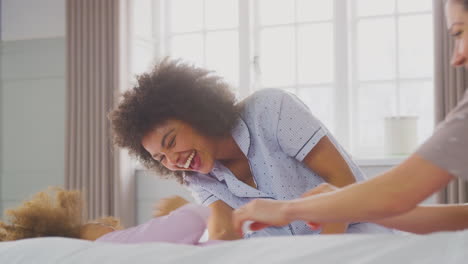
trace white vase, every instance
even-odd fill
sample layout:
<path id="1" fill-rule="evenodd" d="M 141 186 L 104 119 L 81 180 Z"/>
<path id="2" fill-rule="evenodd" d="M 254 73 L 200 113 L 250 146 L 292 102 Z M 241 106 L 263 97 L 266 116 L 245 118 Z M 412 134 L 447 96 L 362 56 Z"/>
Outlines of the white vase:
<path id="1" fill-rule="evenodd" d="M 391 116 L 389 117 L 385 117 L 384 126 L 384 152 L 386 156 L 399 156 L 411 154 L 416 148 L 418 144 L 418 131 L 417 126 L 418 116 Z"/>

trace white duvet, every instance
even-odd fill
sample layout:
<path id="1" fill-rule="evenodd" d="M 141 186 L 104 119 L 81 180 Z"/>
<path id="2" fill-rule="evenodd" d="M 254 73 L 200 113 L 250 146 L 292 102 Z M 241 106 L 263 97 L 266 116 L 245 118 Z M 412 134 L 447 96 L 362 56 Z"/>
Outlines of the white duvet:
<path id="1" fill-rule="evenodd" d="M 272 263 L 357 263 L 361 264 L 370 263 L 377 263 L 381 264 L 390 263 L 468 263 L 468 231 L 457 232 L 437 233 L 429 235 L 397 235 L 393 234 L 306 236 L 258 238 L 247 240 L 228 242 L 202 247 L 161 243 L 135 244 L 110 244 L 63 238 L 41 238 L 29 239 L 11 242 L 0 242 L 0 264 L 29 263 L 100 263 L 128 263 L 132 264 L 157 263 L 237 263 Z"/>

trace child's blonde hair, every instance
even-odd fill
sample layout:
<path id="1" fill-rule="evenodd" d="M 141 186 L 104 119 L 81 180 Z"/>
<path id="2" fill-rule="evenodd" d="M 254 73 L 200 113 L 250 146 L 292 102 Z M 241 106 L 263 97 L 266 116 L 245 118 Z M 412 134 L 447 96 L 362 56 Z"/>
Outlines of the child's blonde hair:
<path id="1" fill-rule="evenodd" d="M 53 236 L 75 238 L 80 238 L 80 230 L 84 223 L 83 216 L 84 201 L 80 192 L 75 190 L 70 191 L 57 187 L 51 187 L 46 191 L 40 192 L 34 195 L 32 199 L 23 203 L 22 205 L 14 209 L 6 210 L 5 214 L 10 223 L 0 222 L 0 241 L 7 241 L 28 238 Z M 112 217 L 95 220 L 101 222 L 115 226 L 120 226 L 119 220 Z"/>

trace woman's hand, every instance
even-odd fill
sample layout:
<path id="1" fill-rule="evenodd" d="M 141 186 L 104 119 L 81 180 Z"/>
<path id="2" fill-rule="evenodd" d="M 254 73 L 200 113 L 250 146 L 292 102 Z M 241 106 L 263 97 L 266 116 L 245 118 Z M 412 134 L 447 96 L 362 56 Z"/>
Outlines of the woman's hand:
<path id="1" fill-rule="evenodd" d="M 240 234 L 242 234 L 242 226 L 244 222 L 249 220 L 255 222 L 250 225 L 250 229 L 253 231 L 257 231 L 270 226 L 282 226 L 286 225 L 291 221 L 287 219 L 287 215 L 285 212 L 288 205 L 288 201 L 281 201 L 266 199 L 256 199 L 237 209 L 233 213 L 233 218 L 234 230 Z"/>
<path id="2" fill-rule="evenodd" d="M 339 188 L 331 184 L 327 183 L 323 183 L 301 195 L 301 198 L 303 198 L 319 194 L 325 193 L 332 192 L 339 189 Z M 313 230 L 317 230 L 321 228 L 321 224 L 313 222 L 308 222 L 307 225 Z"/>
<path id="3" fill-rule="evenodd" d="M 233 211 L 233 222 L 235 230 L 240 234 L 242 234 L 242 226 L 245 221 L 254 221 L 250 226 L 251 231 L 257 231 L 270 226 L 283 226 L 288 224 L 293 219 L 288 219 L 286 211 L 290 201 L 281 201 L 266 199 L 255 199 L 249 203 Z M 302 195 L 302 198 L 323 193 L 331 192 L 337 190 L 338 188 L 328 183 L 324 183 L 308 191 Z M 307 223 L 311 229 L 316 229 L 320 228 L 320 224 L 314 223 Z"/>
<path id="4" fill-rule="evenodd" d="M 190 202 L 180 196 L 174 195 L 176 196 L 171 196 L 160 200 L 154 205 L 153 209 L 154 209 L 153 213 L 153 217 L 158 217 L 162 216 L 167 215 L 173 211 L 183 206 L 184 205 L 189 203 Z"/>

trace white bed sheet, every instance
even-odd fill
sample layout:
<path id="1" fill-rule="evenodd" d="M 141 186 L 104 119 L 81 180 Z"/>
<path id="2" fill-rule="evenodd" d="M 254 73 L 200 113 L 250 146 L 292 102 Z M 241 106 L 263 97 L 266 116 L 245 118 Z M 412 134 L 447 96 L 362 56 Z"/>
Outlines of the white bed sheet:
<path id="1" fill-rule="evenodd" d="M 62 264 L 75 263 L 127 263 L 131 264 L 160 263 L 201 263 L 205 264 L 218 263 L 266 263 L 270 264 L 279 263 L 357 263 L 361 264 L 370 263 L 377 263 L 381 264 L 390 263 L 468 263 L 468 231 L 437 233 L 429 235 L 393 235 L 389 234 L 308 236 L 294 237 L 274 237 L 228 242 L 202 247 L 161 243 L 135 244 L 120 244 L 96 243 L 87 241 L 63 238 L 39 238 L 10 242 L 0 242 L 0 263 L 5 264 L 30 263 L 58 263 Z"/>

